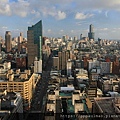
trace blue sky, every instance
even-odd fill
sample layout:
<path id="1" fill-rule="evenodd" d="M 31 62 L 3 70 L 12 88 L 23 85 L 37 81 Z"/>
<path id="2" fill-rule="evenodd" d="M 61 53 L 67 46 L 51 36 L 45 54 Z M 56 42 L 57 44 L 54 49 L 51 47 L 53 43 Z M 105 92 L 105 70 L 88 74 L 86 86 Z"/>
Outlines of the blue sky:
<path id="1" fill-rule="evenodd" d="M 20 36 L 19 35 L 20 31 L 21 33 L 22 31 L 25 38 L 27 34 L 27 30 L 28 26 L 31 26 L 40 20 L 44 21 L 43 22 L 43 36 L 52 37 L 62 37 L 63 35 L 67 35 L 71 37 L 75 36 L 79 37 L 81 33 L 85 36 L 87 37 L 88 33 L 89 25 L 92 24 L 94 25 L 95 38 L 97 39 L 98 37 L 104 39 L 120 39 L 120 0 L 0 0 L 0 36 L 4 37 L 5 31 L 9 30 L 10 32 L 11 30 L 12 37 Z"/>

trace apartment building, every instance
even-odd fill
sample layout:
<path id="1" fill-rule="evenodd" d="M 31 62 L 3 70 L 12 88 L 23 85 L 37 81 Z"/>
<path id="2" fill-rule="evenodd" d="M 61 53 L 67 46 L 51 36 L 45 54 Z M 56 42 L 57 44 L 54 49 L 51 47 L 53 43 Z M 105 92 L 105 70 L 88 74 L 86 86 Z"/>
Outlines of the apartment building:
<path id="1" fill-rule="evenodd" d="M 101 117 L 97 118 L 97 120 L 119 120 L 120 118 L 119 113 L 120 115 L 120 97 L 102 97 L 100 98 L 96 98 L 94 99 L 93 108 L 93 113 L 96 114 L 101 114 Z M 94 119 L 96 120 L 96 118 Z"/>
<path id="2" fill-rule="evenodd" d="M 25 110 L 29 108 L 35 88 L 35 87 L 37 83 L 40 78 L 40 75 L 36 74 L 33 73 L 32 76 L 30 70 L 26 70 L 23 72 L 19 71 L 21 70 L 19 69 L 14 72 L 11 68 L 11 70 L 8 70 L 7 74 L 5 73 L 0 75 L 0 90 L 7 90 L 7 92 L 16 92 L 20 93 L 23 99 L 24 108 Z"/>
<path id="3" fill-rule="evenodd" d="M 51 58 L 53 59 L 53 67 L 57 70 L 59 70 L 59 57 L 55 57 Z"/>
<path id="4" fill-rule="evenodd" d="M 22 120 L 23 118 L 23 113 L 22 115 L 23 111 L 23 101 L 21 96 L 20 93 L 10 92 L 5 91 L 7 90 L 3 91 L 5 90 L 1 91 L 0 92 L 0 119 L 3 120 Z"/>
<path id="5" fill-rule="evenodd" d="M 120 78 L 116 78 L 115 76 L 110 76 L 108 75 L 107 77 L 107 75 L 103 77 L 98 80 L 98 87 L 104 92 L 112 91 L 117 92 L 119 92 L 120 90 L 120 85 L 119 87 L 120 82 Z"/>
<path id="6" fill-rule="evenodd" d="M 67 62 L 69 58 L 69 52 L 67 51 L 61 51 L 63 52 L 58 52 L 59 62 L 59 70 L 66 70 L 67 68 Z"/>

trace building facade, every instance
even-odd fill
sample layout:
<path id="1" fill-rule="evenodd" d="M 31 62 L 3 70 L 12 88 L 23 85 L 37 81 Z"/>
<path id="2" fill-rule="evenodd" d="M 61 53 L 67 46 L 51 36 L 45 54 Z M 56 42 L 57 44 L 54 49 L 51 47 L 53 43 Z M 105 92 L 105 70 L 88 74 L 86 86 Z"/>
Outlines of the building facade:
<path id="1" fill-rule="evenodd" d="M 15 72 L 11 69 L 10 71 L 9 69 L 7 75 L 2 73 L 1 75 L 0 73 L 1 78 L 0 76 L 0 90 L 6 90 L 8 92 L 16 92 L 20 93 L 21 97 L 22 95 L 23 100 L 24 110 L 25 110 L 29 109 L 33 95 L 33 94 L 35 90 L 36 85 L 40 78 L 41 77 L 37 74 L 32 74 L 32 76 L 29 70 L 25 70 L 24 72 L 21 72 L 20 69 L 16 70 Z"/>
<path id="2" fill-rule="evenodd" d="M 12 43 L 11 32 L 10 31 L 6 31 L 5 38 L 6 51 L 6 52 L 10 52 L 12 48 L 12 44 L 11 41 Z"/>
<path id="3" fill-rule="evenodd" d="M 73 75 L 72 74 L 72 61 L 69 59 L 67 62 L 67 76 Z"/>
<path id="4" fill-rule="evenodd" d="M 40 21 L 31 27 L 28 27 L 27 35 L 28 43 L 28 65 L 29 67 L 32 63 L 33 64 L 35 57 L 36 57 L 40 60 L 42 60 L 42 22 L 40 19 Z"/>
<path id="5" fill-rule="evenodd" d="M 89 31 L 88 35 L 89 39 L 94 39 L 94 28 L 92 24 L 89 26 Z"/>
<path id="6" fill-rule="evenodd" d="M 92 120 L 97 120 L 95 119 L 100 120 L 107 120 L 105 119 L 110 120 L 119 120 L 120 118 L 119 114 L 120 112 L 119 105 L 120 107 L 120 98 L 118 97 L 103 97 L 99 98 L 94 98 L 93 109 L 93 113 L 96 114 L 96 113 L 99 114 L 106 116 L 110 116 L 106 118 L 107 117 L 101 117 L 95 118 Z"/>
<path id="7" fill-rule="evenodd" d="M 66 70 L 67 68 L 67 62 L 69 58 L 69 52 L 67 51 L 61 51 L 63 52 L 58 52 L 59 62 L 59 70 Z"/>
<path id="8" fill-rule="evenodd" d="M 18 35 L 18 51 L 21 52 L 22 45 L 21 44 L 23 41 L 23 34 L 21 32 L 19 37 Z"/>
<path id="9" fill-rule="evenodd" d="M 55 57 L 51 58 L 53 59 L 53 67 L 57 70 L 59 70 L 59 57 Z"/>
<path id="10" fill-rule="evenodd" d="M 35 58 L 34 65 L 34 73 L 42 73 L 42 60 L 37 60 L 37 58 Z"/>

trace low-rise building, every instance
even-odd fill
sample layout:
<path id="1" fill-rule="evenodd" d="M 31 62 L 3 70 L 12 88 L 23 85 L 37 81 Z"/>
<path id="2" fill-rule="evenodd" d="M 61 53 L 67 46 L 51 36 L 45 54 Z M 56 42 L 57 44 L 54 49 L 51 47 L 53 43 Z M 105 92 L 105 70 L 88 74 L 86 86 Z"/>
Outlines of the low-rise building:
<path id="1" fill-rule="evenodd" d="M 93 103 L 95 97 L 97 97 L 97 87 L 92 85 L 91 85 L 87 88 L 86 93 L 91 102 Z"/>
<path id="2" fill-rule="evenodd" d="M 103 77 L 98 80 L 98 87 L 104 92 L 112 91 L 117 92 L 119 92 L 120 91 L 119 87 L 120 81 L 120 79 L 115 77 L 116 76 L 113 76 L 107 75 Z"/>
<path id="3" fill-rule="evenodd" d="M 119 113 L 120 115 L 120 97 L 103 97 L 101 98 L 96 98 L 94 99 L 93 108 L 93 113 L 95 114 L 99 114 L 103 116 L 100 117 L 96 119 L 98 120 L 107 120 L 105 119 L 114 120 L 119 120 L 120 118 Z"/>
<path id="4" fill-rule="evenodd" d="M 20 94 L 20 93 L 11 92 L 7 92 L 6 90 L 3 92 L 4 91 L 0 92 L 0 119 L 3 120 L 22 120 L 23 118 L 23 100 Z"/>
<path id="5" fill-rule="evenodd" d="M 40 75 L 38 74 L 34 74 L 36 73 L 31 74 L 30 70 L 26 70 L 23 72 L 22 73 L 19 69 L 14 72 L 11 68 L 11 70 L 8 70 L 8 72 L 3 74 L 0 74 L 0 90 L 7 90 L 7 92 L 16 92 L 20 93 L 23 99 L 24 109 L 28 109 L 30 106 L 30 105 L 32 98 L 33 94 L 35 90 L 36 85 L 40 78 Z"/>

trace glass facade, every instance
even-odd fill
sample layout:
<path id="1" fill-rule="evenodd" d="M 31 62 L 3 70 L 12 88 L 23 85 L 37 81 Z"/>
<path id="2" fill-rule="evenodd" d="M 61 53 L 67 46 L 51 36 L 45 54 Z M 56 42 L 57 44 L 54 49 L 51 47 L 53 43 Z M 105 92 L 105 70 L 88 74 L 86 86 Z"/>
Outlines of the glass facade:
<path id="1" fill-rule="evenodd" d="M 89 39 L 94 39 L 94 28 L 92 24 L 91 24 L 89 28 L 89 32 L 88 35 Z"/>
<path id="2" fill-rule="evenodd" d="M 28 27 L 28 31 L 31 30 L 33 31 L 34 40 L 34 44 L 37 44 L 38 48 L 38 51 L 37 49 L 38 53 L 37 53 L 38 57 L 37 55 L 38 59 L 42 60 L 42 20 L 40 20 L 40 21 L 31 27 Z"/>

